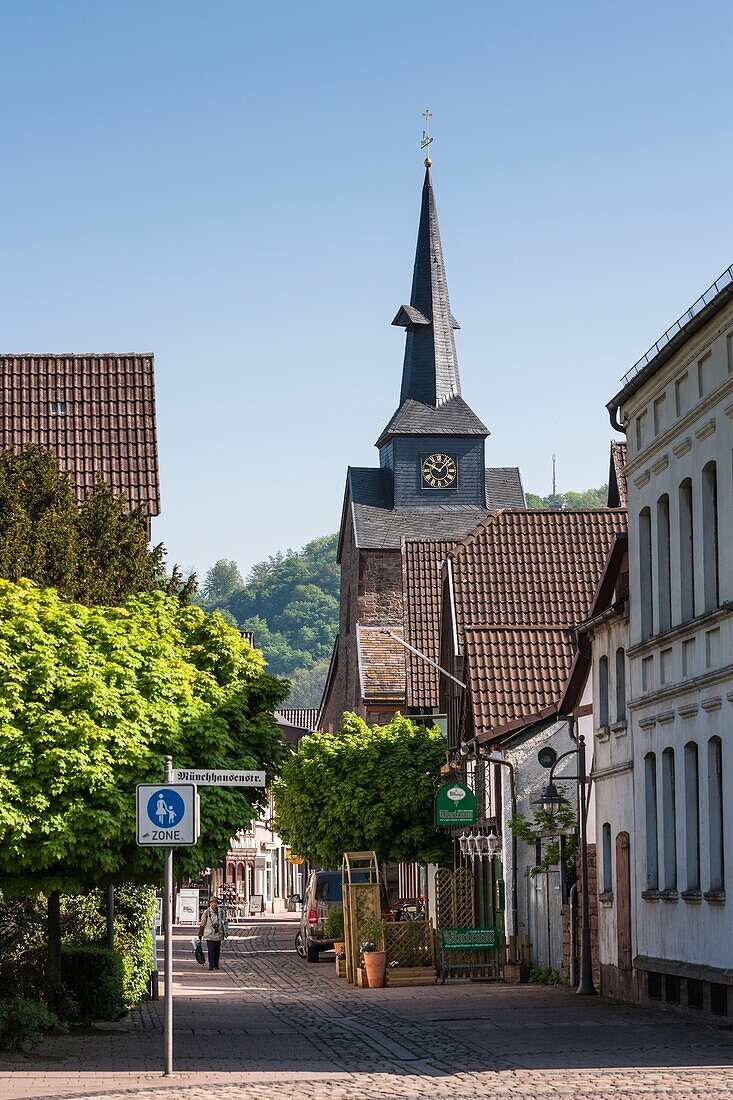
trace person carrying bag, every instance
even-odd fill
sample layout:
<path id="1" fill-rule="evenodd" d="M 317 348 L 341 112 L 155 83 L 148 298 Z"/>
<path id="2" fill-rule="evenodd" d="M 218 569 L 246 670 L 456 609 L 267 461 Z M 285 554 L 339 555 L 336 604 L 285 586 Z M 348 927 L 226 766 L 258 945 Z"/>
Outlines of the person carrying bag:
<path id="1" fill-rule="evenodd" d="M 209 906 L 202 917 L 199 927 L 199 938 L 206 943 L 208 958 L 208 970 L 219 970 L 220 955 L 222 942 L 228 935 L 228 925 L 223 911 L 220 907 L 218 899 L 214 897 L 210 901 Z"/>

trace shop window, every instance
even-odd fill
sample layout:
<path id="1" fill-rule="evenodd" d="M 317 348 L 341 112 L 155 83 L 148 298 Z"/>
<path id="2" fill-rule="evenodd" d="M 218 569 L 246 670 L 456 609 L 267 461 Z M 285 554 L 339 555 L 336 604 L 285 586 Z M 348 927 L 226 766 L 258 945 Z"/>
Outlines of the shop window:
<path id="1" fill-rule="evenodd" d="M 714 610 L 718 605 L 718 520 L 717 497 L 717 471 L 715 462 L 710 462 L 703 468 L 702 481 L 703 562 L 704 592 L 704 606 L 706 611 Z"/>
<path id="2" fill-rule="evenodd" d="M 689 742 L 684 750 L 685 792 L 685 823 L 687 891 L 696 891 L 700 889 L 700 833 L 698 748 L 696 742 Z"/>
<path id="3" fill-rule="evenodd" d="M 710 739 L 708 743 L 708 806 L 710 877 L 710 891 L 722 891 L 724 887 L 724 848 L 723 831 L 724 819 L 722 769 L 722 740 L 717 736 Z"/>
<path id="4" fill-rule="evenodd" d="M 675 773 L 675 758 L 673 749 L 669 748 L 662 753 L 662 781 L 663 827 L 664 889 L 669 892 L 677 889 L 676 810 Z"/>
<path id="5" fill-rule="evenodd" d="M 626 720 L 626 686 L 625 679 L 626 675 L 625 664 L 625 651 L 622 647 L 616 650 L 615 661 L 615 675 L 616 681 L 615 685 L 616 701 L 616 721 L 621 722 Z"/>
<path id="6" fill-rule="evenodd" d="M 641 613 L 641 630 L 642 640 L 649 638 L 653 631 L 652 607 L 653 603 L 652 566 L 651 511 L 648 507 L 643 509 L 639 515 L 639 542 L 640 570 L 639 574 Z"/>
<path id="7" fill-rule="evenodd" d="M 657 807 L 656 755 L 651 751 L 645 758 L 645 804 L 646 826 L 646 876 L 647 890 L 657 890 L 659 885 L 658 854 Z"/>
<path id="8" fill-rule="evenodd" d="M 695 612 L 694 577 L 694 526 L 692 488 L 691 479 L 687 478 L 680 484 L 678 492 L 679 499 L 680 571 L 681 622 L 685 622 L 694 618 Z"/>
<path id="9" fill-rule="evenodd" d="M 609 676 L 608 659 L 605 655 L 600 658 L 598 667 L 599 687 L 599 716 L 598 721 L 600 727 L 606 727 L 609 723 Z"/>

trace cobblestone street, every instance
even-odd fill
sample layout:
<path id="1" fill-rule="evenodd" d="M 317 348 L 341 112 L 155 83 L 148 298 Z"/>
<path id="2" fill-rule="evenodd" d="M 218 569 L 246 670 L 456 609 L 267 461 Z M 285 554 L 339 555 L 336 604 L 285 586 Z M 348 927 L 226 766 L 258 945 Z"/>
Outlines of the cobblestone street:
<path id="1" fill-rule="evenodd" d="M 239 926 L 225 946 L 221 972 L 213 974 L 197 966 L 190 950 L 191 929 L 175 929 L 175 1079 L 162 1079 L 162 1001 L 147 1004 L 132 1018 L 103 1032 L 91 1030 L 52 1041 L 37 1054 L 0 1060 L 0 1095 L 6 1100 L 38 1096 L 128 1097 L 143 1100 L 164 1095 L 170 1087 L 185 1100 L 215 1096 L 220 1100 L 255 1098 L 416 1098 L 479 1097 L 646 1098 L 733 1097 L 733 1033 L 710 1024 L 575 996 L 567 990 L 456 982 L 445 987 L 360 991 L 336 979 L 330 953 L 315 967 L 298 958 L 293 949 L 294 920 L 265 918 Z"/>

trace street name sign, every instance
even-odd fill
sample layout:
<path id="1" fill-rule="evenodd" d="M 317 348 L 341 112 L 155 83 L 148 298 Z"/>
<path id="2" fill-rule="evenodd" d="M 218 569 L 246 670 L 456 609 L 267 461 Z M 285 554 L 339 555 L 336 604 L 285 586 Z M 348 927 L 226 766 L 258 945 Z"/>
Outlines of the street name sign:
<path id="1" fill-rule="evenodd" d="M 266 773 L 262 771 L 233 770 L 195 769 L 180 769 L 173 769 L 173 782 L 178 783 L 193 783 L 199 786 L 234 786 L 264 788 L 266 784 Z"/>
<path id="2" fill-rule="evenodd" d="M 137 784 L 137 845 L 167 847 L 195 845 L 198 839 L 199 829 L 198 798 L 195 784 L 189 783 L 165 784 Z"/>

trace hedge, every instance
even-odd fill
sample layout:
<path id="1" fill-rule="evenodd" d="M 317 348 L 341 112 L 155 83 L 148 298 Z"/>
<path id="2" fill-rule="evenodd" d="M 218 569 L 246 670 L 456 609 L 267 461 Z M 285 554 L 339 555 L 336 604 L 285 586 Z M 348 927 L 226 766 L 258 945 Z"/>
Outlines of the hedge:
<path id="1" fill-rule="evenodd" d="M 124 1012 L 123 967 L 120 954 L 103 947 L 84 945 L 63 947 L 61 955 L 62 982 L 65 992 L 73 998 L 80 1018 L 86 1022 L 94 1020 L 114 1020 Z"/>

